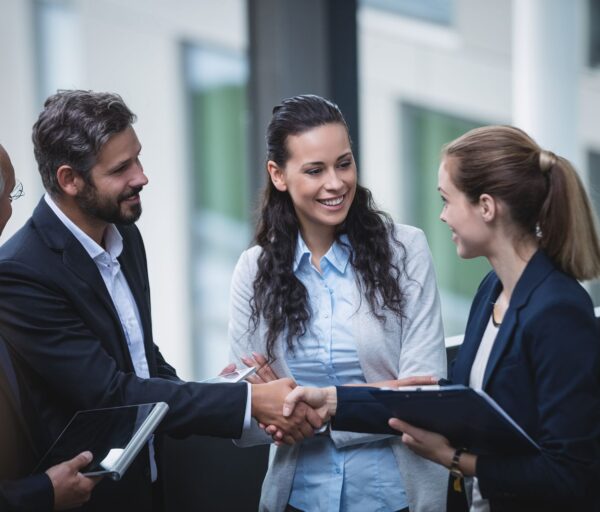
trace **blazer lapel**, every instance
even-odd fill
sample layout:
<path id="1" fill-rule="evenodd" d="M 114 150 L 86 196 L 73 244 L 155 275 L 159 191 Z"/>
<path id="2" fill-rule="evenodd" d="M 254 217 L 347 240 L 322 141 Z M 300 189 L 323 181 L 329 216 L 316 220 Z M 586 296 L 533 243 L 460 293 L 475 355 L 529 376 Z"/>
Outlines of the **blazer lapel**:
<path id="1" fill-rule="evenodd" d="M 490 280 L 485 289 L 481 291 L 481 298 L 473 306 L 473 315 L 469 320 L 469 325 L 467 326 L 464 339 L 454 364 L 452 377 L 452 381 L 457 384 L 469 385 L 471 368 L 493 309 L 493 304 L 496 300 L 502 288 L 501 284 L 497 277 L 493 275 Z"/>
<path id="2" fill-rule="evenodd" d="M 94 292 L 102 305 L 108 309 L 114 317 L 118 319 L 118 315 L 104 282 L 96 265 L 89 255 L 77 240 L 74 238 L 66 243 L 63 252 L 63 263 L 81 280 L 87 283 Z"/>
<path id="3" fill-rule="evenodd" d="M 485 389 L 499 364 L 505 352 L 513 338 L 512 334 L 517 325 L 520 311 L 528 302 L 532 292 L 546 277 L 548 274 L 554 270 L 554 266 L 542 250 L 538 250 L 529 262 L 518 281 L 510 301 L 509 307 L 506 312 L 500 327 L 489 358 L 484 375 L 482 389 Z"/>
<path id="4" fill-rule="evenodd" d="M 495 369 L 499 363 L 512 338 L 512 334 L 517 322 L 517 316 L 518 308 L 509 307 L 506 312 L 499 329 L 490 354 L 485 370 L 482 385 L 482 389 L 485 389 L 488 382 Z"/>
<path id="5" fill-rule="evenodd" d="M 32 216 L 33 221 L 36 226 L 41 237 L 51 250 L 61 252 L 64 265 L 79 279 L 85 283 L 95 295 L 99 302 L 109 313 L 120 335 L 120 345 L 123 355 L 130 363 L 133 368 L 124 332 L 118 314 L 98 269 L 96 265 L 80 243 L 54 213 L 42 197 Z"/>

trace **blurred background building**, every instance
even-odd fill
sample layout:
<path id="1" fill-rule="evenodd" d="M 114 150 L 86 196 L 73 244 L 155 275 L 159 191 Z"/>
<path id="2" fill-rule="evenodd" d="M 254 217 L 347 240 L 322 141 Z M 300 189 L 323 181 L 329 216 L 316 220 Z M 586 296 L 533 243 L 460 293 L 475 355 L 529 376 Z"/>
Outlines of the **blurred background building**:
<path id="1" fill-rule="evenodd" d="M 489 270 L 484 260 L 460 261 L 447 228 L 437 219 L 442 205 L 436 189 L 440 146 L 479 124 L 512 123 L 530 132 L 538 142 L 575 162 L 598 210 L 600 205 L 600 0 L 0 0 L 0 142 L 7 148 L 27 194 L 17 202 L 5 239 L 29 217 L 43 191 L 32 153 L 31 128 L 47 96 L 64 87 L 119 92 L 139 118 L 135 128 L 143 145 L 142 161 L 150 181 L 143 193 L 144 214 L 138 224 L 144 236 L 149 263 L 155 340 L 184 379 L 201 379 L 217 373 L 227 362 L 227 325 L 229 282 L 237 257 L 251 242 L 258 195 L 264 183 L 264 134 L 273 106 L 285 97 L 306 92 L 328 96 L 340 105 L 350 125 L 362 183 L 371 188 L 378 203 L 399 222 L 417 225 L 427 233 L 437 271 L 447 336 L 463 333 L 471 298 L 481 277 Z M 264 448 L 234 451 L 230 442 L 196 437 L 182 442 L 172 442 L 163 454 L 168 468 L 169 510 L 255 510 L 268 454 Z M 600 286 L 591 282 L 588 287 L 600 305 Z"/>
<path id="2" fill-rule="evenodd" d="M 29 134 L 45 97 L 61 88 L 78 88 L 119 92 L 139 118 L 136 129 L 143 145 L 142 161 L 151 182 L 143 193 L 144 213 L 139 224 L 145 240 L 151 276 L 155 340 L 184 378 L 206 378 L 227 363 L 227 310 L 230 275 L 240 253 L 251 242 L 258 193 L 263 183 L 264 133 L 272 106 L 286 95 L 311 92 L 327 95 L 339 103 L 351 123 L 362 183 L 371 188 L 378 203 L 398 221 L 419 226 L 427 233 L 437 269 L 447 336 L 463 332 L 471 298 L 479 280 L 488 269 L 484 260 L 459 261 L 446 227 L 438 219 L 441 203 L 436 187 L 441 144 L 480 124 L 513 123 L 531 132 L 540 143 L 575 161 L 596 205 L 600 207 L 600 72 L 600 2 L 596 0 L 13 0 L 0 0 L 0 142 L 7 147 L 27 195 L 16 204 L 8 236 L 27 219 L 42 193 Z M 600 300 L 596 284 L 589 289 Z"/>

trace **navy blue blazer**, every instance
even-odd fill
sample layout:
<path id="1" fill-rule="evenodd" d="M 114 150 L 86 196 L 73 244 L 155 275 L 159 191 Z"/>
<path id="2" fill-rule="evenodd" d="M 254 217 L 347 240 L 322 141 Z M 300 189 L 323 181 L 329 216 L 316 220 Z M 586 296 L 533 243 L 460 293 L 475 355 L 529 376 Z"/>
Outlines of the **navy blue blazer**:
<path id="1" fill-rule="evenodd" d="M 591 299 L 576 280 L 557 269 L 541 249 L 530 260 L 516 286 L 493 347 L 484 375 L 483 388 L 541 447 L 540 453 L 510 455 L 499 453 L 480 455 L 476 466 L 482 496 L 489 500 L 492 511 L 511 511 L 596 510 L 598 503 L 594 492 L 600 480 L 600 339 Z M 472 304 L 464 339 L 453 366 L 452 379 L 455 383 L 468 385 L 472 365 L 495 302 L 501 291 L 501 282 L 492 271 L 482 282 Z M 450 506 L 449 511 L 459 510 Z"/>
<path id="2" fill-rule="evenodd" d="M 145 252 L 141 236 L 136 226 L 117 226 L 123 237 L 124 248 L 119 260 L 139 310 L 144 334 L 145 351 L 151 379 L 136 377 L 121 323 L 98 269 L 81 245 L 42 199 L 25 225 L 0 248 L 0 327 L 15 354 L 15 368 L 31 389 L 36 412 L 46 434 L 39 451 L 44 452 L 76 410 L 159 401 L 166 401 L 171 408 L 157 431 L 180 436 L 195 434 L 235 438 L 241 436 L 247 391 L 246 384 L 212 385 L 181 381 L 172 367 L 165 361 L 152 337 L 149 285 Z M 143 450 L 121 482 L 102 481 L 95 489 L 88 510 L 147 510 L 151 509 L 148 450 Z M 160 435 L 156 440 L 157 450 L 160 444 Z"/>

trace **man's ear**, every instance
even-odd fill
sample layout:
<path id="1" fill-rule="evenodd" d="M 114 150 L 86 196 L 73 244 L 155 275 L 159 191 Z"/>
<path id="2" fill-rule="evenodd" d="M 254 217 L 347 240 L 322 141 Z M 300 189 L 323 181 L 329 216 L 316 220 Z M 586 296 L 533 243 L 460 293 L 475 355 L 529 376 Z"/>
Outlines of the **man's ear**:
<path id="1" fill-rule="evenodd" d="M 487 194 L 482 194 L 479 199 L 479 206 L 482 218 L 485 222 L 491 222 L 495 219 L 498 214 L 498 209 L 499 205 L 497 201 L 491 195 Z"/>
<path id="2" fill-rule="evenodd" d="M 66 195 L 73 197 L 77 195 L 84 185 L 83 179 L 79 173 L 74 170 L 71 166 L 65 165 L 61 165 L 56 172 L 57 181 L 60 188 Z"/>
<path id="3" fill-rule="evenodd" d="M 269 174 L 271 180 L 276 189 L 282 192 L 287 191 L 287 185 L 285 181 L 285 176 L 282 169 L 273 161 L 270 159 L 267 163 L 267 170 Z"/>

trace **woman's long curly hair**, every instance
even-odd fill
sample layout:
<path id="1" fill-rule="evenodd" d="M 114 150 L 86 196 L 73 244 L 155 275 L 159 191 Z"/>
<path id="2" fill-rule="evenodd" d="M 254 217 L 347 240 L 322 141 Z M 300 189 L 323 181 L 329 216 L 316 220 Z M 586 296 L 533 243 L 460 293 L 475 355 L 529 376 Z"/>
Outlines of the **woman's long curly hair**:
<path id="1" fill-rule="evenodd" d="M 293 264 L 300 225 L 290 195 L 275 188 L 268 178 L 263 194 L 261 213 L 254 241 L 263 249 L 258 260 L 258 269 L 253 285 L 254 294 L 251 300 L 251 320 L 255 331 L 262 316 L 267 328 L 266 346 L 267 358 L 271 363 L 274 359 L 274 346 L 279 335 L 285 332 L 287 348 L 294 351 L 294 340 L 305 334 L 311 315 L 307 290 L 293 272 Z M 393 222 L 390 216 L 376 208 L 370 190 L 358 185 L 346 219 L 336 230 L 336 241 L 346 234 L 351 250 L 350 262 L 354 269 L 361 296 L 365 296 L 373 313 L 381 322 L 385 322 L 384 310 L 389 310 L 402 320 L 405 298 L 399 284 L 406 258 L 404 246 L 395 238 Z M 339 107 L 330 101 L 314 95 L 302 95 L 287 99 L 273 109 L 273 116 L 267 130 L 267 159 L 275 162 L 282 169 L 290 158 L 287 146 L 287 137 L 297 135 L 319 126 L 334 123 L 342 124 L 347 130 L 347 126 Z M 401 257 L 395 260 L 392 243 L 399 248 Z"/>

